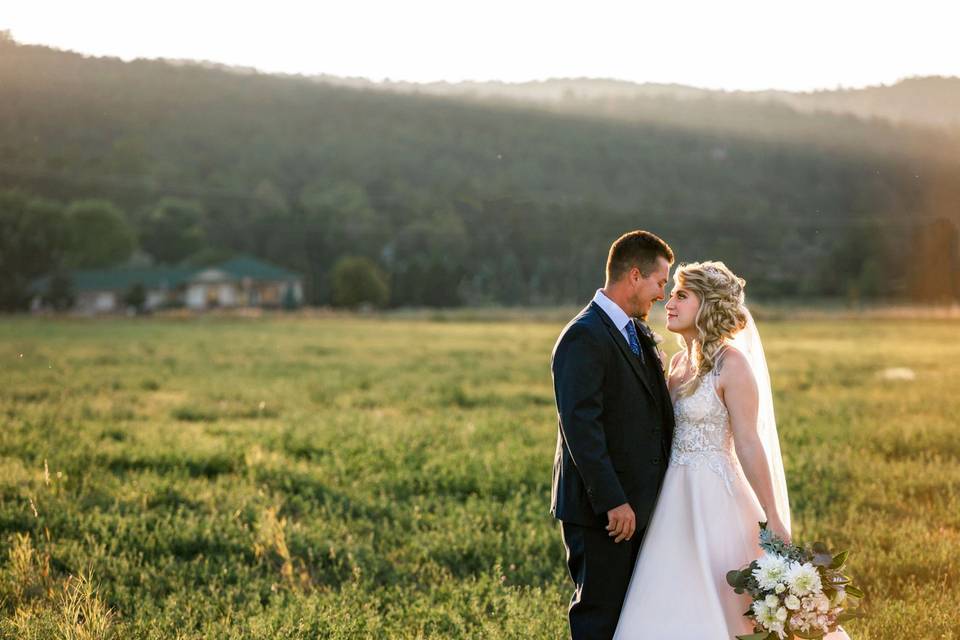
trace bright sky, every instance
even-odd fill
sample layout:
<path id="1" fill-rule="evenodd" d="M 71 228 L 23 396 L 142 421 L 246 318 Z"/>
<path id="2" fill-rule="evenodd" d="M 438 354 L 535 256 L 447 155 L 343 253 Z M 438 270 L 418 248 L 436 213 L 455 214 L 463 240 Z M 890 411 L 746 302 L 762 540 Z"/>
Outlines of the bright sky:
<path id="1" fill-rule="evenodd" d="M 596 0 L 318 0 L 311 1 L 131 0 L 1 0 L 0 29 L 9 29 L 16 40 L 126 59 L 159 57 L 201 59 L 274 71 L 416 81 L 504 80 L 519 81 L 563 77 L 606 77 L 642 82 L 672 82 L 710 88 L 803 90 L 885 84 L 914 75 L 960 75 L 960 5 L 952 0 L 790 0 L 644 0 L 622 1 Z"/>

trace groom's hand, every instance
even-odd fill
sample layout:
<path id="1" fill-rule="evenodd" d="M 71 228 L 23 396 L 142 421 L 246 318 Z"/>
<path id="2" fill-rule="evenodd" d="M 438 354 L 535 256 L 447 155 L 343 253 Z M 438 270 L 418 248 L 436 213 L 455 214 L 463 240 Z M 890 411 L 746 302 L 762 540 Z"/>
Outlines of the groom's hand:
<path id="1" fill-rule="evenodd" d="M 636 525 L 636 520 L 634 511 L 627 502 L 607 512 L 608 520 L 608 524 L 605 528 L 609 531 L 608 535 L 615 538 L 614 542 L 618 543 L 624 540 L 630 540 L 635 531 Z"/>

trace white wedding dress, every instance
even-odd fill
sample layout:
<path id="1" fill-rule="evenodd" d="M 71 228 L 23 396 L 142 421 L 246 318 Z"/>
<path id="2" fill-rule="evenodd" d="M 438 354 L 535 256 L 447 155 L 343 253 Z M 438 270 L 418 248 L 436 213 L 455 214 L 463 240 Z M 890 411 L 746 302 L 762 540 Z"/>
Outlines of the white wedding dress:
<path id="1" fill-rule="evenodd" d="M 737 459 L 727 409 L 716 393 L 716 374 L 708 374 L 691 394 L 674 401 L 676 427 L 669 466 L 629 584 L 613 640 L 732 640 L 735 636 L 753 633 L 752 624 L 744 615 L 751 603 L 749 594 L 736 594 L 726 581 L 726 572 L 743 567 L 762 554 L 758 544 L 759 522 L 767 519 Z M 830 640 L 850 640 L 842 630 L 825 636 Z"/>

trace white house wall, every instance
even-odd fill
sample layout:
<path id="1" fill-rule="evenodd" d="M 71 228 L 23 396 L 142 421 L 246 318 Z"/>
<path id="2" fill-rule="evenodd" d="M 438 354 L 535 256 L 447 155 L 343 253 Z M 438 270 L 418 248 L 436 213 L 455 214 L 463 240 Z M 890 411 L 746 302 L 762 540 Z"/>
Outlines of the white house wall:
<path id="1" fill-rule="evenodd" d="M 164 304 L 167 299 L 167 292 L 162 290 L 153 290 L 147 292 L 145 303 L 145 308 L 150 309 L 154 309 Z"/>
<path id="2" fill-rule="evenodd" d="M 238 303 L 238 294 L 236 289 L 233 285 L 225 284 L 219 285 L 218 296 L 218 303 L 222 306 L 236 306 Z"/>
<path id="3" fill-rule="evenodd" d="M 117 301 L 116 294 L 112 292 L 97 292 L 94 299 L 94 310 L 98 312 L 106 312 L 113 311 L 117 306 Z"/>
<path id="4" fill-rule="evenodd" d="M 206 286 L 197 284 L 187 287 L 185 303 L 187 307 L 194 309 L 203 309 L 206 305 Z"/>

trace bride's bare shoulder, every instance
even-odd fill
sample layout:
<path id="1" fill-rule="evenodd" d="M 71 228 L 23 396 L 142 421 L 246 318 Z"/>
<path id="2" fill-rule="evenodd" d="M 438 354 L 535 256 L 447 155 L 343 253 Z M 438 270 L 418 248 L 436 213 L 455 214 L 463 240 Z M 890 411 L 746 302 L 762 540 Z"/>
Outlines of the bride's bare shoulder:
<path id="1" fill-rule="evenodd" d="M 719 356 L 716 366 L 718 375 L 721 377 L 721 384 L 727 383 L 728 384 L 747 383 L 754 382 L 754 376 L 747 356 L 735 346 L 727 344 Z"/>
<path id="2" fill-rule="evenodd" d="M 685 357 L 685 353 L 682 349 L 673 355 L 670 361 L 668 371 L 672 372 L 678 365 L 680 363 L 681 359 Z"/>

